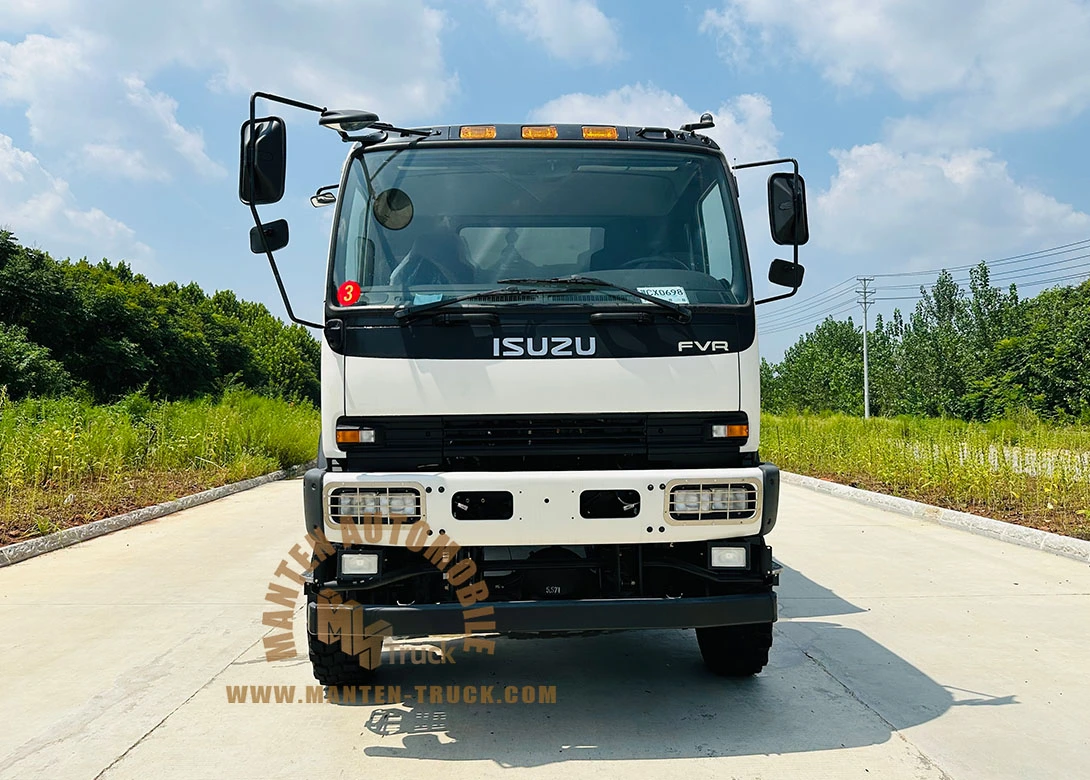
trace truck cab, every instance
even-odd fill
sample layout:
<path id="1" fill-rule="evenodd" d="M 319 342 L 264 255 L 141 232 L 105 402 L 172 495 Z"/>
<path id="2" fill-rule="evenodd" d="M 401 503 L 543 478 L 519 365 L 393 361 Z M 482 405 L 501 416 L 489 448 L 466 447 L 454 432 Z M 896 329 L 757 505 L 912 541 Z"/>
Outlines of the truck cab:
<path id="1" fill-rule="evenodd" d="M 460 635 L 474 652 L 493 652 L 492 635 L 561 636 L 634 629 L 694 629 L 706 666 L 723 675 L 754 675 L 766 664 L 776 614 L 777 566 L 765 538 L 777 521 L 779 471 L 759 458 L 760 374 L 753 285 L 733 169 L 705 130 L 712 118 L 678 129 L 607 125 L 459 125 L 404 129 L 380 123 L 374 115 L 312 108 L 351 145 L 338 186 L 323 188 L 336 209 L 328 256 L 321 340 L 322 424 L 318 465 L 304 475 L 305 523 L 316 550 L 306 587 L 310 654 L 317 680 L 328 685 L 362 682 L 378 671 L 382 637 Z M 244 127 L 240 196 L 255 211 L 254 249 L 272 255 L 287 231 L 259 221 L 255 207 L 282 192 L 282 120 L 252 116 Z M 769 187 L 773 237 L 795 248 L 795 262 L 775 261 L 770 279 L 798 287 L 797 247 L 806 239 L 804 184 L 796 171 L 773 174 Z"/>

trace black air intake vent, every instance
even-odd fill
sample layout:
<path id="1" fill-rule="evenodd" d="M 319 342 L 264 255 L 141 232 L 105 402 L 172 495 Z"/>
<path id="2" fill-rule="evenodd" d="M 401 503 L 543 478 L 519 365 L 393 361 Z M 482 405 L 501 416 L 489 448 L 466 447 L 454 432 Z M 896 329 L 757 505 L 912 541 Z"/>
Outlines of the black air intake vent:
<path id="1" fill-rule="evenodd" d="M 542 417 L 538 418 L 500 417 L 483 420 L 448 418 L 444 420 L 444 453 L 451 457 L 497 454 L 504 452 L 523 454 L 557 454 L 583 452 L 592 452 L 598 454 L 627 454 L 646 451 L 647 437 L 645 418 L 639 415 L 609 417 Z"/>
<path id="2" fill-rule="evenodd" d="M 755 453 L 739 453 L 746 438 L 712 439 L 712 425 L 749 423 L 745 413 L 733 412 L 555 415 L 504 415 L 412 416 L 377 418 L 347 417 L 337 421 L 341 424 L 374 428 L 378 437 L 375 444 L 346 445 L 349 471 L 393 471 L 442 469 L 465 470 L 561 470 L 670 467 L 709 468 L 757 464 Z"/>

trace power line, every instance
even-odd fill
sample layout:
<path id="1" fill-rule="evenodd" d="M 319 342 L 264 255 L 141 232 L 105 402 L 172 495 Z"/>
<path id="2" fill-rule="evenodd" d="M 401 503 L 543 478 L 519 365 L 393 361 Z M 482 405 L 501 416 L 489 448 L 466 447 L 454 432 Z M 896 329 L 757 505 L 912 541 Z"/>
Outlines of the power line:
<path id="1" fill-rule="evenodd" d="M 1029 282 L 1019 286 L 1025 288 L 1036 287 L 1060 282 L 1078 279 L 1090 278 L 1090 270 L 1078 273 L 1065 275 L 1063 276 Z M 915 296 L 880 297 L 873 300 L 886 301 L 915 301 L 922 300 L 924 296 L 919 295 Z M 1090 268 L 1090 265 L 1085 266 Z M 1054 273 L 1054 271 L 1048 273 Z"/>
<path id="2" fill-rule="evenodd" d="M 934 274 L 944 270 L 952 272 L 953 271 L 967 270 L 977 267 L 981 262 L 989 266 L 1006 265 L 1063 253 L 1061 250 L 1072 251 L 1070 247 L 1087 248 L 1090 244 L 1090 238 L 1079 241 L 1022 254 L 1005 257 L 992 260 L 983 260 L 967 265 L 917 271 L 880 274 L 873 274 L 879 278 L 887 278 Z"/>
<path id="3" fill-rule="evenodd" d="M 764 324 L 773 325 L 778 325 L 787 320 L 793 320 L 802 316 L 809 317 L 820 316 L 823 310 L 829 310 L 842 306 L 849 297 L 854 295 L 854 290 L 848 289 L 827 299 L 799 309 L 792 309 L 779 316 L 761 320 Z"/>
<path id="4" fill-rule="evenodd" d="M 1022 269 L 1005 269 L 992 276 L 990 274 L 989 281 L 1001 281 L 1014 278 L 1021 276 L 1026 272 Z M 1036 268 L 1044 268 L 1072 262 L 1078 260 L 1090 258 L 1090 253 L 1087 254 L 1077 255 L 1046 263 L 1036 263 L 1031 267 Z M 917 289 L 921 286 L 925 286 L 927 284 L 915 283 L 913 284 L 889 285 L 884 289 Z M 969 278 L 954 278 L 953 281 L 961 283 L 969 282 Z"/>
<path id="5" fill-rule="evenodd" d="M 772 335 L 783 332 L 796 330 L 800 326 L 813 323 L 813 319 L 807 318 L 796 322 L 779 325 L 769 329 L 761 329 L 761 334 L 766 335 Z M 840 315 L 851 311 L 855 309 L 857 304 L 853 299 L 844 307 L 826 314 L 822 319 L 834 318 Z"/>
<path id="6" fill-rule="evenodd" d="M 779 312 L 770 315 L 767 321 L 771 322 L 780 319 L 793 319 L 801 312 L 818 307 L 827 306 L 830 302 L 853 293 L 850 289 L 845 289 L 827 296 L 825 294 L 854 282 L 854 279 L 848 279 L 815 295 L 800 301 L 796 304 Z"/>
<path id="7" fill-rule="evenodd" d="M 898 273 L 876 273 L 866 278 L 898 278 L 968 271 L 977 267 L 982 263 L 990 268 L 994 266 L 1013 266 L 990 276 L 989 282 L 1014 281 L 1019 288 L 1028 288 L 1080 278 L 1089 274 L 1081 273 L 1031 281 L 1035 277 L 1083 268 L 1090 268 L 1090 263 L 1069 265 L 1075 261 L 1090 258 L 1090 253 L 1075 255 L 1044 263 L 1039 260 L 1090 248 L 1090 238 L 1025 253 L 959 266 Z M 848 286 L 862 279 L 857 277 L 845 279 L 758 323 L 762 335 L 773 335 L 806 326 L 818 321 L 839 316 L 853 310 L 858 301 L 845 301 L 854 291 Z M 933 281 L 909 284 L 886 285 L 883 289 L 888 291 L 934 287 Z M 917 301 L 922 299 L 922 295 L 872 297 L 869 301 Z M 969 283 L 970 279 L 954 278 L 954 282 L 960 286 Z"/>

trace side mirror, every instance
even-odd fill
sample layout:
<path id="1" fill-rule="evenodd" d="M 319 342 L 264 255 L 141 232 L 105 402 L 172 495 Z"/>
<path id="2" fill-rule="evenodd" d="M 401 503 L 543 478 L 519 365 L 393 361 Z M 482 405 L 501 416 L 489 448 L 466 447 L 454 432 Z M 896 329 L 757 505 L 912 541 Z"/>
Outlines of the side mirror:
<path id="1" fill-rule="evenodd" d="M 768 281 L 779 286 L 789 287 L 796 289 L 800 287 L 802 283 L 804 274 L 804 267 L 800 264 L 779 259 L 774 259 L 771 264 L 768 275 Z"/>
<path id="2" fill-rule="evenodd" d="M 275 252 L 287 245 L 289 240 L 288 224 L 286 220 L 282 219 L 251 228 L 250 233 L 250 247 L 252 252 L 256 254 L 266 254 L 266 244 L 268 252 Z"/>
<path id="3" fill-rule="evenodd" d="M 284 121 L 277 117 L 268 117 L 242 123 L 241 134 L 239 195 L 241 201 L 249 206 L 275 203 L 281 200 L 285 192 L 286 169 L 286 131 Z"/>
<path id="4" fill-rule="evenodd" d="M 806 212 L 804 180 L 800 176 L 790 173 L 779 172 L 771 175 L 768 182 L 768 195 L 770 224 L 773 241 L 780 245 L 800 246 L 808 242 L 808 226 Z"/>

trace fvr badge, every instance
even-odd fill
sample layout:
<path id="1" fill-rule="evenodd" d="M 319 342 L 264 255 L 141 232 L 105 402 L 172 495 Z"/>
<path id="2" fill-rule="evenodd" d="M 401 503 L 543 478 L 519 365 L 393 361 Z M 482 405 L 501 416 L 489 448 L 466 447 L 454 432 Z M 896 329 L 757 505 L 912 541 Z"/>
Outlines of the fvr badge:
<path id="1" fill-rule="evenodd" d="M 678 341 L 678 352 L 691 351 L 695 351 L 703 353 L 714 352 L 729 352 L 729 345 L 727 341 L 717 340 L 713 341 Z"/>

